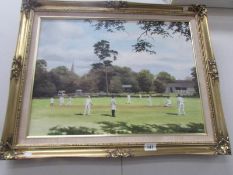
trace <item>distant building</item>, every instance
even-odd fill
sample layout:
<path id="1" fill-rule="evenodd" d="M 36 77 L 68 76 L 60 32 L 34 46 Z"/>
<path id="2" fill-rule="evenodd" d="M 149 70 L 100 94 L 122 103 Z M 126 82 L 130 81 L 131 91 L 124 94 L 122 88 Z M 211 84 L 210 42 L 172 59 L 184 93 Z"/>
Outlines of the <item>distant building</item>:
<path id="1" fill-rule="evenodd" d="M 65 96 L 66 95 L 66 91 L 64 90 L 59 90 L 58 92 L 58 96 Z"/>
<path id="2" fill-rule="evenodd" d="M 82 96 L 83 94 L 83 93 L 82 89 L 78 89 L 75 91 L 75 95 L 78 96 Z"/>
<path id="3" fill-rule="evenodd" d="M 196 92 L 194 86 L 194 82 L 191 80 L 175 80 L 174 82 L 166 84 L 165 94 L 166 93 L 174 93 L 182 95 L 189 96 L 195 95 Z"/>
<path id="4" fill-rule="evenodd" d="M 131 91 L 132 85 L 128 84 L 123 84 L 122 87 L 125 92 L 127 92 Z"/>

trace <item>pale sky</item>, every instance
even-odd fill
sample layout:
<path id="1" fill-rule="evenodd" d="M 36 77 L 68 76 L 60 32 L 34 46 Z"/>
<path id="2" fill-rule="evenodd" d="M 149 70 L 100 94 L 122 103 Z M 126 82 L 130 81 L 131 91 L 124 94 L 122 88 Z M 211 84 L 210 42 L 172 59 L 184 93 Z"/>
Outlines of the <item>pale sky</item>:
<path id="1" fill-rule="evenodd" d="M 41 25 L 37 59 L 44 59 L 47 61 L 49 70 L 58 66 L 64 66 L 71 68 L 72 63 L 75 62 L 75 71 L 78 75 L 82 75 L 88 72 L 91 68 L 91 64 L 99 62 L 98 58 L 94 53 L 93 45 L 100 40 L 106 40 L 110 42 L 110 48 L 118 51 L 118 56 L 117 60 L 113 62 L 113 65 L 124 66 L 130 67 L 134 71 L 138 72 L 143 69 L 148 69 L 154 74 L 164 71 L 168 72 L 178 79 L 184 79 L 191 74 L 190 69 L 194 66 L 193 53 L 191 41 L 185 41 L 185 38 L 179 34 L 173 34 L 172 37 L 163 38 L 162 36 L 157 36 L 149 41 L 155 46 L 153 48 L 156 52 L 155 56 L 145 52 L 139 53 L 134 53 L 132 45 L 136 43 L 138 37 L 142 32 L 136 24 L 136 21 L 130 21 L 125 24 L 126 31 L 117 31 L 113 33 L 102 30 L 97 30 L 89 23 L 82 20 L 47 20 L 43 19 Z"/>

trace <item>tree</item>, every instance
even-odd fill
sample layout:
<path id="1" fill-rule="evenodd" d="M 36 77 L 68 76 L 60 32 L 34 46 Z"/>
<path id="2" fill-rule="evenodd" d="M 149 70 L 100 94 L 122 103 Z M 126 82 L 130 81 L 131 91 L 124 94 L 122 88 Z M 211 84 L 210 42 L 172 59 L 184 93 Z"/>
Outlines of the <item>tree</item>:
<path id="1" fill-rule="evenodd" d="M 117 58 L 118 52 L 114 50 L 110 50 L 110 45 L 109 41 L 103 40 L 100 41 L 94 44 L 94 52 L 100 60 L 101 61 L 105 61 L 107 57 L 108 58 L 112 59 L 111 58 L 112 56 L 113 60 L 116 60 Z M 110 61 L 109 59 L 108 61 Z"/>
<path id="2" fill-rule="evenodd" d="M 171 22 L 155 21 L 149 20 L 151 21 L 142 20 L 137 22 L 138 28 L 142 31 L 139 35 L 135 44 L 132 45 L 134 51 L 137 52 L 147 52 L 151 54 L 156 54 L 156 51 L 153 50 L 153 45 L 150 43 L 151 39 L 154 40 L 156 36 L 161 35 L 159 36 L 166 37 L 172 37 L 171 33 L 172 34 L 179 34 L 184 37 L 186 41 L 192 40 L 191 39 L 191 35 L 189 26 L 189 22 Z M 97 30 L 105 30 L 108 32 L 119 32 L 126 31 L 125 25 L 128 21 L 120 20 L 94 20 L 96 21 L 89 20 L 85 20 L 94 26 L 96 31 Z"/>
<path id="3" fill-rule="evenodd" d="M 170 74 L 166 72 L 159 72 L 156 78 L 156 80 L 157 80 L 163 83 L 169 83 L 174 81 L 175 79 L 175 77 Z"/>
<path id="4" fill-rule="evenodd" d="M 194 68 L 191 68 L 191 72 L 192 80 L 194 83 L 194 88 L 196 92 L 196 95 L 199 96 L 199 87 L 197 78 L 196 67 L 192 67 Z"/>
<path id="5" fill-rule="evenodd" d="M 79 88 L 83 90 L 85 92 L 97 92 L 99 91 L 98 86 L 98 80 L 99 82 L 98 78 L 96 78 L 95 74 L 91 74 L 89 73 L 81 77 L 79 85 Z"/>
<path id="6" fill-rule="evenodd" d="M 156 52 L 150 49 L 154 46 L 152 44 L 144 40 L 140 39 L 140 41 L 139 39 L 135 45 L 133 45 L 133 50 L 136 52 L 142 52 L 144 51 L 149 53 L 150 54 L 156 54 Z"/>
<path id="7" fill-rule="evenodd" d="M 92 65 L 92 69 L 94 70 L 103 69 L 104 66 L 103 63 L 95 63 L 93 64 Z"/>
<path id="8" fill-rule="evenodd" d="M 105 77 L 106 91 L 107 95 L 108 93 L 108 76 L 108 72 L 107 68 L 109 65 L 110 67 L 113 60 L 114 62 L 117 58 L 118 52 L 110 49 L 110 44 L 109 42 L 105 40 L 102 40 L 94 44 L 94 53 L 99 59 L 102 64 L 103 64 L 105 72 Z"/>
<path id="9" fill-rule="evenodd" d="M 163 82 L 162 84 L 162 82 L 158 80 L 154 80 L 153 84 L 154 86 L 154 91 L 158 93 L 164 93 L 165 91 L 165 86 Z"/>
<path id="10" fill-rule="evenodd" d="M 111 93 L 119 93 L 123 91 L 121 80 L 121 78 L 117 76 L 114 76 L 110 81 L 110 89 Z"/>
<path id="11" fill-rule="evenodd" d="M 67 93 L 71 93 L 75 92 L 75 91 L 78 87 L 78 83 L 79 79 L 78 75 L 77 75 L 69 70 L 64 66 L 59 66 L 53 69 L 49 72 L 50 80 L 50 81 L 56 85 L 57 90 L 66 90 Z"/>
<path id="12" fill-rule="evenodd" d="M 36 63 L 35 75 L 34 82 L 34 86 L 36 86 L 42 81 L 48 78 L 47 75 L 48 77 L 47 66 L 47 62 L 45 60 L 41 59 L 37 60 Z"/>
<path id="13" fill-rule="evenodd" d="M 147 93 L 152 90 L 153 76 L 150 72 L 149 70 L 143 70 L 139 72 L 137 78 L 140 90 L 144 92 L 148 92 Z"/>
<path id="14" fill-rule="evenodd" d="M 33 92 L 33 96 L 36 97 L 51 97 L 55 95 L 56 95 L 56 89 L 55 85 L 48 80 L 43 80 L 45 81 L 42 81 L 38 84 L 35 86 L 34 87 Z"/>
<path id="15" fill-rule="evenodd" d="M 90 23 L 91 24 L 95 27 L 95 30 L 99 30 L 103 29 L 107 31 L 108 32 L 112 32 L 110 33 L 117 31 L 125 31 L 124 23 L 125 25 L 126 21 L 122 20 L 99 20 L 98 22 L 94 23 L 94 21 L 90 20 L 85 20 L 85 21 Z"/>
<path id="16" fill-rule="evenodd" d="M 127 67 L 112 66 L 113 70 L 113 75 L 116 76 L 120 77 L 122 85 L 124 84 L 125 85 L 130 85 L 132 86 L 129 90 L 133 92 L 139 92 L 139 87 L 137 79 L 137 73 L 131 70 L 131 68 Z"/>
<path id="17" fill-rule="evenodd" d="M 131 87 L 129 90 L 132 92 L 139 92 L 139 87 L 137 79 L 137 73 L 133 71 L 128 67 L 123 67 L 111 65 L 112 66 L 108 66 L 108 74 L 109 88 L 109 92 L 123 91 L 122 85 L 131 85 Z M 81 81 L 85 76 L 86 78 L 85 82 L 88 81 L 93 81 L 91 82 L 88 83 L 93 85 L 93 87 L 91 89 L 95 91 L 96 92 L 104 91 L 104 93 L 106 89 L 105 78 L 104 65 L 101 63 L 97 63 L 92 65 L 92 69 L 86 74 L 82 77 L 81 76 Z M 83 84 L 82 81 L 81 82 L 80 84 Z M 117 86 L 116 88 L 112 86 Z M 93 84 L 92 82 L 96 83 L 94 84 L 96 85 Z"/>
<path id="18" fill-rule="evenodd" d="M 49 75 L 47 71 L 47 62 L 45 60 L 41 59 L 40 59 L 36 61 L 35 77 L 34 79 L 33 96 L 34 97 L 45 97 L 54 96 L 56 93 L 56 88 L 54 84 L 49 80 Z"/>
<path id="19" fill-rule="evenodd" d="M 47 72 L 47 62 L 43 59 L 38 59 L 36 62 L 36 71 Z"/>

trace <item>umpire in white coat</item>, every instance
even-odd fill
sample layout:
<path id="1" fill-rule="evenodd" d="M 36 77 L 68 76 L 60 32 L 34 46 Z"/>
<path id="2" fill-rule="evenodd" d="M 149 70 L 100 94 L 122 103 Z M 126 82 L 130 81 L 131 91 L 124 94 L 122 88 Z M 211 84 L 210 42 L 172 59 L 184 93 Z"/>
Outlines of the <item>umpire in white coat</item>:
<path id="1" fill-rule="evenodd" d="M 182 96 L 178 95 L 177 99 L 178 111 L 178 115 L 185 115 L 185 109 L 184 98 Z"/>
<path id="2" fill-rule="evenodd" d="M 112 96 L 111 101 L 111 107 L 112 117 L 115 117 L 116 109 L 116 101 L 114 97 L 115 96 Z"/>
<path id="3" fill-rule="evenodd" d="M 84 115 L 90 115 L 91 111 L 92 101 L 90 96 L 88 96 L 85 101 L 84 112 L 83 116 Z"/>

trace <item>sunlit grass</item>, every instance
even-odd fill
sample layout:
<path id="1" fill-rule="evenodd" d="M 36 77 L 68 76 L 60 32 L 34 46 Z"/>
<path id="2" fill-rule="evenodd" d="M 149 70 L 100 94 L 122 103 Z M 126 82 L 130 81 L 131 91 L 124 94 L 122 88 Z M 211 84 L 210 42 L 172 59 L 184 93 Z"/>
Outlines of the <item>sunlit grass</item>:
<path id="1" fill-rule="evenodd" d="M 172 102 L 172 107 L 163 107 L 165 98 L 161 97 L 153 97 L 152 102 L 153 106 L 149 106 L 147 98 L 131 98 L 132 104 L 126 104 L 127 100 L 126 98 L 120 97 L 116 98 L 117 106 L 116 117 L 111 117 L 110 98 L 106 97 L 98 98 L 92 98 L 93 105 L 92 108 L 91 115 L 87 116 L 83 116 L 85 98 L 79 98 L 73 98 L 72 105 L 68 106 L 69 105 L 59 106 L 58 103 L 58 99 L 55 99 L 55 105 L 52 107 L 50 107 L 50 99 L 33 99 L 32 106 L 31 120 L 30 122 L 29 135 L 34 136 L 43 135 L 47 135 L 50 128 L 57 126 L 64 127 L 73 126 L 77 128 L 80 127 L 95 128 L 98 134 L 109 134 L 101 128 L 101 122 L 109 122 L 114 123 L 123 122 L 129 125 L 141 125 L 154 124 L 159 125 L 176 124 L 180 126 L 185 126 L 191 123 L 203 123 L 203 115 L 202 111 L 201 102 L 199 98 L 185 98 L 185 115 L 177 115 L 178 110 L 176 104 L 176 98 L 174 97 L 171 98 Z"/>

